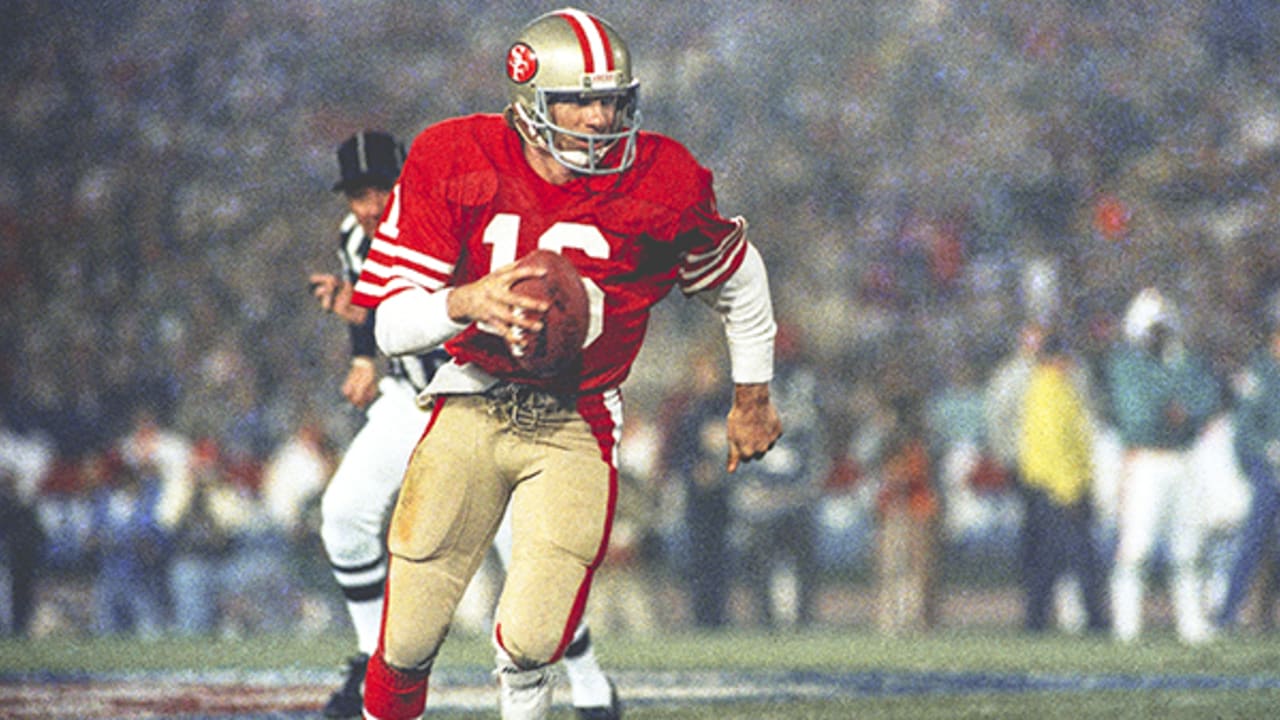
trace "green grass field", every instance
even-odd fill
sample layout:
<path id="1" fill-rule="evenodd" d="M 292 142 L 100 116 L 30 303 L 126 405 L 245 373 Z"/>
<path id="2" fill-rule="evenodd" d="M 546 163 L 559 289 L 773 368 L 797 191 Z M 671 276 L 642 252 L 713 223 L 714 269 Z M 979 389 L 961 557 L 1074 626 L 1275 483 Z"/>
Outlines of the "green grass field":
<path id="1" fill-rule="evenodd" d="M 1280 715 L 1280 637 L 1230 638 L 1199 648 L 1182 647 L 1172 636 L 1157 634 L 1133 646 L 1118 646 L 1107 639 L 1055 636 L 1034 639 L 1011 630 L 946 631 L 915 638 L 888 638 L 866 631 L 839 628 L 792 633 L 685 633 L 646 637 L 610 635 L 599 636 L 597 653 L 607 669 L 617 674 L 625 700 L 628 681 L 637 684 L 650 673 L 688 673 L 693 683 L 710 671 L 740 678 L 745 687 L 764 680 L 783 683 L 770 697 L 681 702 L 670 699 L 636 701 L 627 705 L 626 717 L 632 720 L 759 718 L 1030 718 L 1041 720 L 1056 718 L 1262 718 Z M 184 671 L 334 671 L 351 644 L 345 637 L 296 638 L 266 636 L 224 641 L 153 641 L 60 638 L 29 642 L 0 642 L 0 673 L 109 674 Z M 437 666 L 445 672 L 488 669 L 491 653 L 487 638 L 454 636 L 447 643 Z M 828 697 L 786 693 L 788 676 L 802 682 L 808 674 L 857 680 L 891 678 L 871 692 L 842 685 Z M 935 682 L 922 689 L 897 691 L 892 683 L 918 676 Z M 972 677 L 1001 679 L 1003 685 L 995 690 L 968 682 Z M 430 712 L 429 718 L 478 717 L 476 712 Z M 1035 684 L 1047 678 L 1065 680 L 1048 691 Z M 556 720 L 572 718 L 568 708 L 557 708 Z"/>

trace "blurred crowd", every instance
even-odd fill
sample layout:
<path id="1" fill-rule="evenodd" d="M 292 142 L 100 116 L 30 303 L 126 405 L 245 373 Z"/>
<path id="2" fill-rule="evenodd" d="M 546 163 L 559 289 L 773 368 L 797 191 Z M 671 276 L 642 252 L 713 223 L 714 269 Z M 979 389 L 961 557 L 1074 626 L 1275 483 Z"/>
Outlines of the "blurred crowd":
<path id="1" fill-rule="evenodd" d="M 683 140 L 716 175 L 721 208 L 746 215 L 769 267 L 777 314 L 795 335 L 817 399 L 798 405 L 824 433 L 808 454 L 815 490 L 800 493 L 827 533 L 814 540 L 820 565 L 847 566 L 857 550 L 850 518 L 898 497 L 909 517 L 938 517 L 944 544 L 961 546 L 975 529 L 1016 544 L 1013 492 L 991 470 L 992 449 L 981 417 L 986 384 L 1028 321 L 1054 321 L 1091 373 L 1118 341 L 1126 305 L 1142 287 L 1158 286 L 1182 309 L 1182 332 L 1226 385 L 1265 338 L 1263 308 L 1280 281 L 1273 217 L 1280 211 L 1279 10 L 1263 0 L 1196 0 L 1159 7 L 1124 0 L 959 2 L 938 0 L 791 3 L 780 0 L 725 0 L 652 9 L 622 2 L 589 3 L 628 38 L 642 85 L 643 125 Z M 9 100 L 0 117 L 0 359 L 0 411 L 9 508 L 32 507 L 51 566 L 86 569 L 58 556 L 59 538 L 78 533 L 98 569 L 120 543 L 134 543 L 139 563 L 157 543 L 173 583 L 184 512 L 205 507 L 226 586 L 251 588 L 238 554 L 306 546 L 259 537 L 305 537 L 306 502 L 358 420 L 338 394 L 346 336 L 310 305 L 305 274 L 334 265 L 333 147 L 357 129 L 377 126 L 404 136 L 451 114 L 494 111 L 504 104 L 500 62 L 510 38 L 535 10 L 529 3 L 235 1 L 66 4 L 17 0 L 0 31 L 0 84 Z M 660 307 L 647 346 L 627 389 L 645 481 L 660 485 L 689 470 L 659 448 L 683 409 L 674 403 L 698 371 L 708 313 L 677 298 Z M 779 520 L 752 503 L 767 493 L 701 498 L 692 479 L 687 493 L 660 493 L 642 514 L 681 558 L 691 549 L 682 511 L 694 500 L 723 503 L 730 549 L 748 547 L 747 520 Z M 166 485 L 164 468 L 134 459 L 127 447 L 145 421 L 189 447 L 193 465 L 216 476 L 198 502 Z M 271 466 L 296 443 L 308 443 L 312 468 L 291 480 L 287 513 L 271 509 Z M 156 518 L 129 517 L 120 498 L 150 494 Z M 158 626 L 146 597 L 126 593 L 141 630 Z M 99 530 L 134 521 L 159 535 Z M 871 492 L 889 474 L 902 480 L 898 492 Z M 251 626 L 254 603 L 244 602 L 237 623 Z M 804 560 L 789 567 L 796 578 L 814 574 Z"/>

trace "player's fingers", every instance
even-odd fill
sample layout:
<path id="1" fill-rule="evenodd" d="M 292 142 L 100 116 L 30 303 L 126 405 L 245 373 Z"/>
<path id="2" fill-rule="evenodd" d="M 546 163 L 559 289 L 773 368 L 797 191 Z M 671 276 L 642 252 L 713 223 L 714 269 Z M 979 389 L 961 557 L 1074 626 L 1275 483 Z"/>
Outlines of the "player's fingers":
<path id="1" fill-rule="evenodd" d="M 545 267 L 527 264 L 511 263 L 491 273 L 487 278 L 493 283 L 493 287 L 500 300 L 512 306 L 519 307 L 538 312 L 545 312 L 547 308 L 547 303 L 538 299 L 518 292 L 512 287 L 517 283 L 526 279 L 545 276 L 547 272 Z"/>
<path id="2" fill-rule="evenodd" d="M 519 261 L 514 261 L 503 266 L 491 272 L 490 276 L 500 278 L 509 285 L 521 279 L 532 277 L 536 277 L 545 275 L 547 271 L 545 267 L 529 264 L 520 264 Z"/>
<path id="3" fill-rule="evenodd" d="M 745 462 L 760 460 L 776 443 L 778 436 L 774 435 L 767 440 L 763 438 L 738 440 L 738 441 L 731 440 L 729 444 L 729 458 L 727 468 L 730 473 L 734 472 L 739 465 Z"/>

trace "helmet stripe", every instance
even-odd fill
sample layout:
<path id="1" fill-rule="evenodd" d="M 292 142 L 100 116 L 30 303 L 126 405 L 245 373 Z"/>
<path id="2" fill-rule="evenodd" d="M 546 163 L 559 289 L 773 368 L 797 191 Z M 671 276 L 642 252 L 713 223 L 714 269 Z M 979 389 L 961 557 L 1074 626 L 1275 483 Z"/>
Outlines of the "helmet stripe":
<path id="1" fill-rule="evenodd" d="M 584 57 L 584 70 L 589 73 L 614 71 L 613 56 L 608 37 L 603 25 L 596 17 L 575 9 L 566 9 L 556 13 L 566 20 L 578 38 Z"/>

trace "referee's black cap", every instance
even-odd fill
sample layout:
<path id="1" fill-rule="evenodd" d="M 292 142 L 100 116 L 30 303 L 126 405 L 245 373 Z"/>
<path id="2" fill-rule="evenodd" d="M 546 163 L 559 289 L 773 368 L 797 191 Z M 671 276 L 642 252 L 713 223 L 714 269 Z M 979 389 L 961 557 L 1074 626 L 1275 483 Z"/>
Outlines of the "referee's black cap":
<path id="1" fill-rule="evenodd" d="M 404 146 L 391 135 L 381 131 L 371 130 L 357 133 L 342 143 L 337 150 L 340 178 L 332 190 L 348 192 L 371 186 L 389 190 L 398 179 L 406 154 Z"/>

